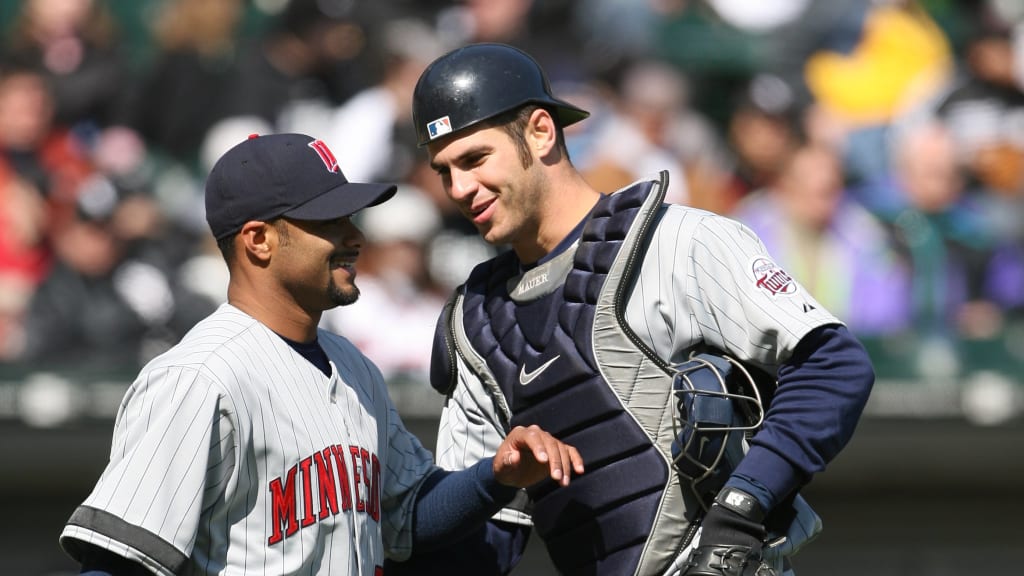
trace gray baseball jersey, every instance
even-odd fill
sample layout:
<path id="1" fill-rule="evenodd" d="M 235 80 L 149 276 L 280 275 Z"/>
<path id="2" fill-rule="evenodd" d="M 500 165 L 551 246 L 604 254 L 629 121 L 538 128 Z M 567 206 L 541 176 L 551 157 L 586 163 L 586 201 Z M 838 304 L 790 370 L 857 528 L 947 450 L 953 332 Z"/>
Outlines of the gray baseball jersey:
<path id="1" fill-rule="evenodd" d="M 671 363 L 682 363 L 694 345 L 704 342 L 774 374 L 803 336 L 818 326 L 841 323 L 771 259 L 761 241 L 740 222 L 701 210 L 669 204 L 658 223 L 642 262 L 637 282 L 628 299 L 625 314 L 628 325 L 657 355 Z M 461 469 L 494 452 L 506 432 L 495 398 L 458 357 L 458 383 L 442 413 L 437 449 L 438 464 L 447 469 Z M 497 519 L 524 524 L 530 523 L 524 497 L 498 513 Z"/>
<path id="2" fill-rule="evenodd" d="M 332 365 L 332 376 L 326 376 L 265 326 L 231 305 L 225 304 L 191 330 L 176 347 L 147 365 L 128 391 L 117 414 L 110 460 L 91 494 L 73 514 L 60 537 L 61 545 L 75 557 L 83 541 L 142 563 L 157 574 L 318 574 L 370 576 L 379 572 L 386 556 L 402 559 L 410 553 L 412 506 L 420 481 L 433 469 L 432 456 L 405 428 L 390 399 L 379 370 L 345 338 L 320 330 L 318 338 Z"/>

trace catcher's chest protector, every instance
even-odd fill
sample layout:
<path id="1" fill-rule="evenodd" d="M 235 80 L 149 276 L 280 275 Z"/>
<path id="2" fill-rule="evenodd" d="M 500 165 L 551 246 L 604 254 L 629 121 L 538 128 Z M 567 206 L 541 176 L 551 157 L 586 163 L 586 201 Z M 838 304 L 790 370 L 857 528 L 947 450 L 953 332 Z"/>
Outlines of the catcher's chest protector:
<path id="1" fill-rule="evenodd" d="M 531 489 L 534 523 L 559 571 L 565 574 L 619 575 L 661 575 L 691 535 L 685 510 L 697 510 L 697 503 L 685 499 L 670 463 L 670 447 L 673 436 L 669 372 L 626 327 L 623 318 L 627 290 L 643 256 L 644 237 L 651 227 L 664 195 L 664 175 L 661 182 L 644 181 L 599 200 L 576 248 L 522 275 L 510 253 L 478 266 L 467 282 L 462 309 L 465 336 L 490 370 L 511 413 L 511 426 L 536 424 L 579 449 L 588 471 L 563 489 L 548 481 Z"/>

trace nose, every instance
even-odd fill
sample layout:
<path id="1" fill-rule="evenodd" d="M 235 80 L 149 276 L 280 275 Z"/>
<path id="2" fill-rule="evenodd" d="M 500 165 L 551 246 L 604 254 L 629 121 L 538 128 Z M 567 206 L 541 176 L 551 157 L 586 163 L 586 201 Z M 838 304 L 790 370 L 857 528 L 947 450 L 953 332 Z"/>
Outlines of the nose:
<path id="1" fill-rule="evenodd" d="M 351 218 L 344 218 L 341 222 L 341 242 L 345 247 L 358 248 L 362 247 L 365 242 L 365 236 L 361 229 L 354 223 Z"/>
<path id="2" fill-rule="evenodd" d="M 449 194 L 452 199 L 456 201 L 464 200 L 472 195 L 477 188 L 477 182 L 470 171 L 462 170 L 455 168 L 451 168 L 450 175 L 449 190 Z"/>

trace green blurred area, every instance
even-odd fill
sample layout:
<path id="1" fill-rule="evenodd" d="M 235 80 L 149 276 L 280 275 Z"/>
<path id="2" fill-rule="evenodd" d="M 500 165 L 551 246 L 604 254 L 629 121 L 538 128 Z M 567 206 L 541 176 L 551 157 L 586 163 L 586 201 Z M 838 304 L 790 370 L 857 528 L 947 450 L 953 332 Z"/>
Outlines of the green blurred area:
<path id="1" fill-rule="evenodd" d="M 116 22 L 118 38 L 129 61 L 137 70 L 143 69 L 152 61 L 155 51 L 152 35 L 152 24 L 160 8 L 167 0 L 105 0 L 105 3 Z M 255 8 L 250 1 L 239 31 L 243 37 L 249 37 L 261 30 L 269 18 L 267 14 Z M 7 35 L 12 27 L 16 25 L 15 20 L 21 5 L 21 0 L 4 0 L 0 5 L 0 33 Z"/>

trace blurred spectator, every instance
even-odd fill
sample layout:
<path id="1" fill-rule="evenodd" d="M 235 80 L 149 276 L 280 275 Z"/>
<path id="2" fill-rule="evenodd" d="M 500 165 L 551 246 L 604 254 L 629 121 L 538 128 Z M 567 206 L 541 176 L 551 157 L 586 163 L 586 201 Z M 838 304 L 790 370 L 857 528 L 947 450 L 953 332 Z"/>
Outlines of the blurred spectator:
<path id="1" fill-rule="evenodd" d="M 656 5 L 662 3 L 656 0 L 643 0 L 639 2 L 624 2 L 620 0 L 575 0 L 569 19 L 575 36 L 579 39 L 580 48 L 578 54 L 580 64 L 597 76 L 626 62 L 655 53 L 655 43 L 652 34 L 659 16 Z"/>
<path id="2" fill-rule="evenodd" d="M 915 324 L 923 331 L 934 333 L 952 333 L 971 338 L 991 337 L 1002 328 L 1005 310 L 1020 308 L 1024 301 L 1024 254 L 1020 246 L 1004 242 L 995 232 L 974 198 L 966 193 L 964 179 L 957 163 L 956 146 L 952 134 L 941 125 L 930 123 L 909 130 L 896 140 L 894 167 L 897 192 L 902 194 L 905 206 L 891 217 L 891 222 L 911 264 Z"/>
<path id="3" fill-rule="evenodd" d="M 411 104 L 413 90 L 421 72 L 427 65 L 444 52 L 443 46 L 430 27 L 421 21 L 409 18 L 390 21 L 381 27 L 379 37 L 371 39 L 371 51 L 379 55 L 383 78 L 377 83 L 357 93 L 334 111 L 326 127 L 317 132 L 344 163 L 342 168 L 347 177 L 354 181 L 385 181 L 402 180 L 411 169 L 414 155 L 423 153 L 417 149 L 411 123 Z"/>
<path id="4" fill-rule="evenodd" d="M 658 170 L 668 170 L 671 183 L 668 202 L 684 204 L 690 201 L 687 173 L 688 165 L 704 161 L 721 148 L 711 124 L 690 106 L 688 84 L 682 72 L 670 64 L 651 58 L 630 63 L 618 83 L 615 113 L 600 122 L 586 166 L 580 165 L 581 171 L 591 184 L 602 191 L 612 192 Z"/>
<path id="5" fill-rule="evenodd" d="M 523 49 L 543 64 L 552 80 L 561 79 L 566 76 L 577 77 L 578 71 L 570 69 L 579 67 L 581 54 L 576 43 L 570 40 L 574 30 L 564 25 L 570 17 L 574 2 L 570 0 L 460 0 L 437 12 L 435 28 L 450 46 L 481 42 L 495 42 L 513 45 Z"/>
<path id="6" fill-rule="evenodd" d="M 965 47 L 965 73 L 935 105 L 935 116 L 948 127 L 956 141 L 960 161 L 966 168 L 969 186 L 978 188 L 986 196 L 980 200 L 990 203 L 994 217 L 1004 235 L 1009 237 L 1024 238 L 1019 222 L 1024 213 L 1024 82 L 1017 72 L 1024 68 L 1024 49 L 1016 50 L 1011 22 L 1002 20 L 994 10 L 984 10 L 977 16 L 975 32 Z M 1018 41 L 1024 47 L 1024 26 L 1018 26 Z"/>
<path id="7" fill-rule="evenodd" d="M 238 29 L 245 4 L 244 0 L 164 0 L 152 24 L 154 38 L 157 50 L 153 63 L 145 69 L 137 99 L 133 106 L 132 125 L 152 148 L 190 166 L 195 166 L 197 150 L 206 132 L 215 122 L 232 112 L 228 94 L 233 82 L 238 54 Z"/>
<path id="8" fill-rule="evenodd" d="M 239 56 L 237 75 L 224 96 L 232 104 L 231 116 L 259 116 L 282 132 L 321 133 L 329 111 L 375 80 L 377 72 L 364 67 L 368 29 L 377 23 L 375 10 L 380 3 L 351 2 L 339 0 L 289 0 L 280 13 L 273 15 L 266 27 L 250 42 L 244 44 Z"/>
<path id="9" fill-rule="evenodd" d="M 0 161 L 39 189 L 46 198 L 57 219 L 53 226 L 55 230 L 73 209 L 78 186 L 94 169 L 80 140 L 73 133 L 54 123 L 55 107 L 52 89 L 45 74 L 36 68 L 13 65 L 0 70 Z"/>
<path id="10" fill-rule="evenodd" d="M 341 0 L 155 0 L 115 3 L 105 0 L 18 0 L 7 7 L 0 65 L 0 349 L 42 349 L 39 309 L 79 314 L 91 321 L 89 334 L 75 318 L 53 342 L 84 352 L 104 339 L 131 343 L 94 354 L 134 363 L 179 334 L 194 313 L 224 301 L 224 265 L 206 230 L 201 199 L 207 160 L 251 133 L 293 131 L 321 134 L 336 150 L 350 146 L 346 175 L 402 182 L 430 204 L 419 231 L 400 218 L 365 225 L 381 246 L 367 246 L 364 279 L 364 306 L 379 292 L 389 310 L 436 306 L 476 263 L 495 254 L 446 198 L 424 152 L 413 145 L 407 96 L 420 68 L 437 53 L 436 45 L 496 40 L 522 46 L 542 60 L 556 93 L 595 113 L 565 132 L 572 160 L 608 192 L 654 170 L 670 169 L 677 201 L 743 218 L 759 231 L 784 265 L 861 333 L 888 333 L 904 321 L 912 299 L 915 328 L 972 337 L 993 334 L 1024 299 L 1024 9 L 1019 1 L 788 0 L 755 6 L 741 0 L 396 0 L 382 3 Z M 885 222 L 914 273 L 906 290 L 895 288 L 898 264 L 864 206 Z M 134 70 L 123 61 L 129 55 L 123 32 L 140 32 L 157 49 Z M 430 335 L 385 353 L 409 351 L 410 358 L 394 359 L 395 375 L 420 362 Z M 151 289 L 125 290 L 125 277 L 155 288 L 143 303 L 129 299 Z M 106 335 L 96 319 L 105 310 L 122 310 Z M 384 324 L 372 318 L 339 323 L 372 330 Z M 114 190 L 114 212 L 104 213 L 102 190 Z M 917 124 L 923 119 L 940 121 L 950 134 Z M 26 334 L 21 323 L 32 302 L 33 328 Z M 949 76 L 954 63 L 963 65 L 954 83 Z"/>
<path id="11" fill-rule="evenodd" d="M 12 360 L 27 366 L 54 368 L 108 369 L 141 365 L 179 339 L 197 320 L 210 311 L 208 302 L 181 292 L 172 278 L 172 266 L 160 248 L 162 221 L 159 211 L 150 198 L 138 195 L 123 195 L 107 178 L 96 176 L 85 183 L 78 198 L 76 218 L 66 223 L 64 231 L 54 239 L 55 259 L 52 270 L 32 297 L 24 322 L 19 347 L 9 351 Z"/>
<path id="12" fill-rule="evenodd" d="M 5 357 L 4 351 L 14 344 L 11 339 L 18 337 L 19 327 L 31 296 L 48 271 L 51 258 L 51 253 L 46 236 L 48 220 L 45 201 L 40 191 L 29 181 L 21 177 L 4 164 L 0 163 L 0 359 Z"/>
<path id="13" fill-rule="evenodd" d="M 858 24 L 859 32 L 854 42 L 830 45 L 810 55 L 804 66 L 804 79 L 814 100 L 843 127 L 844 164 L 848 175 L 859 180 L 870 180 L 888 172 L 887 127 L 895 118 L 931 98 L 950 80 L 953 70 L 953 54 L 947 37 L 916 0 L 880 0 L 853 5 L 856 11 L 848 17 Z M 847 30 L 840 27 L 839 32 L 845 34 Z"/>
<path id="14" fill-rule="evenodd" d="M 120 122 L 120 110 L 133 77 L 119 41 L 117 24 L 110 13 L 106 0 L 21 0 L 21 4 L 6 37 L 2 60 L 14 60 L 33 65 L 44 71 L 53 87 L 55 102 L 55 122 L 61 125 L 83 129 L 101 128 Z"/>
<path id="15" fill-rule="evenodd" d="M 425 247 L 430 237 L 439 230 L 441 222 L 435 205 L 418 188 L 402 185 L 394 198 L 373 210 L 359 214 L 356 223 L 365 234 L 366 239 L 357 264 L 360 299 L 353 305 L 335 308 L 324 313 L 321 325 L 348 338 L 374 360 L 388 380 L 410 379 L 419 384 L 427 384 L 435 324 L 448 294 L 440 288 L 430 275 Z"/>
<path id="16" fill-rule="evenodd" d="M 728 212 L 735 203 L 753 191 L 773 186 L 783 167 L 799 144 L 800 133 L 797 123 L 799 108 L 793 88 L 779 77 L 768 74 L 759 74 L 752 79 L 740 94 L 728 122 L 726 135 L 733 157 L 730 180 L 720 191 L 718 201 L 709 207 L 719 212 Z"/>
<path id="17" fill-rule="evenodd" d="M 53 128 L 54 100 L 46 75 L 37 68 L 9 65 L 0 69 L 0 295 L 0 359 L 7 357 L 19 344 L 22 321 L 33 293 L 49 272 L 52 257 L 51 232 L 64 222 L 73 206 L 75 187 L 92 170 L 75 140 L 65 131 Z"/>
<path id="18" fill-rule="evenodd" d="M 764 36 L 735 26 L 724 20 L 703 1 L 687 0 L 648 0 L 658 15 L 652 32 L 654 45 L 653 53 L 685 71 L 693 88 L 692 101 L 695 108 L 702 111 L 720 129 L 726 125 L 732 104 L 731 95 L 738 93 L 752 76 L 766 69 L 770 54 L 766 49 Z M 607 33 L 615 34 L 614 28 Z"/>
<path id="19" fill-rule="evenodd" d="M 875 336 L 900 332 L 909 327 L 910 311 L 907 269 L 895 251 L 892 237 L 879 221 L 844 192 L 841 162 L 832 150 L 818 146 L 804 146 L 789 155 L 774 186 L 755 192 L 740 202 L 732 216 L 748 225 L 760 236 L 773 257 L 820 302 L 839 317 L 856 333 L 862 336 Z"/>

